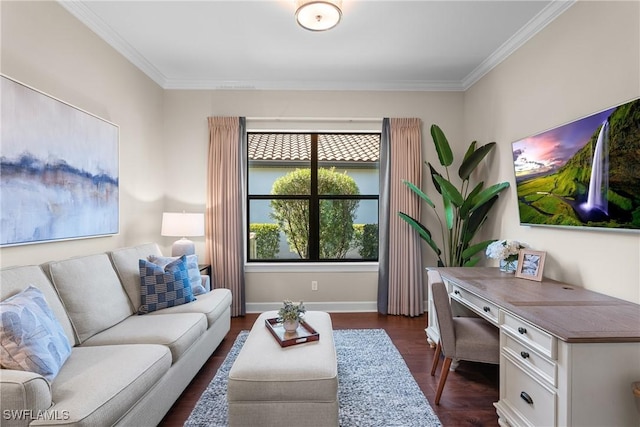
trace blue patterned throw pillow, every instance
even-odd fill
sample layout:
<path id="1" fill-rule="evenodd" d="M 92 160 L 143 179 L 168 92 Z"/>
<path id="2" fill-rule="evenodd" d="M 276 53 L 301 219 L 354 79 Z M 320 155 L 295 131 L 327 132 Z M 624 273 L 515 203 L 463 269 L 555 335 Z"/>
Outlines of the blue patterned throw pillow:
<path id="1" fill-rule="evenodd" d="M 54 379 L 60 369 L 71 353 L 71 346 L 61 326 L 46 301 L 45 297 L 39 289 L 31 285 L 21 292 L 5 300 L 0 303 L 0 364 L 3 368 L 33 372 L 41 375 L 50 382 Z"/>
<path id="2" fill-rule="evenodd" d="M 206 293 L 207 291 L 202 284 L 202 278 L 198 264 L 198 260 L 197 255 L 187 255 L 186 260 L 188 273 L 190 280 L 193 295 L 195 296 Z M 180 257 L 166 257 L 151 255 L 147 259 L 151 262 L 161 267 L 163 267 L 179 258 Z"/>
<path id="3" fill-rule="evenodd" d="M 162 267 L 144 259 L 139 259 L 139 265 L 141 284 L 141 305 L 137 314 L 143 314 L 162 309 L 187 303 L 195 300 L 192 291 L 187 267 L 186 256 L 183 256 L 178 259 Z"/>

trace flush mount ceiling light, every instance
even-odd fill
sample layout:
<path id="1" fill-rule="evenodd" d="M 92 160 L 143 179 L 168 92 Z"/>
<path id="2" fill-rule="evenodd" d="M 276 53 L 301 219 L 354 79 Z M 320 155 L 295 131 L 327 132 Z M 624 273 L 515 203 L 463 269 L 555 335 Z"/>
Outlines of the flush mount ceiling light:
<path id="1" fill-rule="evenodd" d="M 340 21 L 342 13 L 341 8 L 342 0 L 296 0 L 296 20 L 300 26 L 311 31 L 324 31 L 335 27 Z"/>

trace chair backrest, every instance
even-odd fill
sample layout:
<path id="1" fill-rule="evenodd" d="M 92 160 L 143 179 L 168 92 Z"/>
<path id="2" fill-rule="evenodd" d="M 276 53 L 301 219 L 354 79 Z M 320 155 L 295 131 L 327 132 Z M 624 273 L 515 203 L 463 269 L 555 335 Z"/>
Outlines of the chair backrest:
<path id="1" fill-rule="evenodd" d="M 453 357 L 455 354 L 456 343 L 455 345 L 455 332 L 452 312 L 446 287 L 443 282 L 437 282 L 432 284 L 432 293 L 438 322 L 440 337 L 440 342 L 444 355 L 448 357 Z"/>
<path id="2" fill-rule="evenodd" d="M 442 282 L 442 280 L 441 276 L 439 272 L 434 270 L 428 270 L 427 272 L 427 276 L 429 285 L 430 285 L 437 282 Z"/>

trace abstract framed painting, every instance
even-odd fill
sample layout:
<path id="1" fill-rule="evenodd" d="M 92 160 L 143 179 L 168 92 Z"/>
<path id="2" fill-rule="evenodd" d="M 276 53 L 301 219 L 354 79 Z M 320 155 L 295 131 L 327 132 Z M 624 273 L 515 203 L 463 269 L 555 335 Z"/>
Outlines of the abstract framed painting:
<path id="1" fill-rule="evenodd" d="M 112 235 L 119 233 L 119 126 L 5 76 L 0 76 L 2 98 L 0 116 L 0 246 L 9 246 Z"/>

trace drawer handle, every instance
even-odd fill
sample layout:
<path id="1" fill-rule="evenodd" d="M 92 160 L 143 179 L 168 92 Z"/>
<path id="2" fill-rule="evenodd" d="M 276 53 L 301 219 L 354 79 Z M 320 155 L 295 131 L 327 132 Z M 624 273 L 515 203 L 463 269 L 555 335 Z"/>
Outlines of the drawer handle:
<path id="1" fill-rule="evenodd" d="M 491 310 L 489 306 L 484 306 L 483 308 L 484 312 L 490 312 Z"/>
<path id="2" fill-rule="evenodd" d="M 521 351 L 520 354 L 522 358 L 526 359 L 530 357 L 529 353 L 524 351 Z"/>
<path id="3" fill-rule="evenodd" d="M 527 331 L 526 328 L 522 327 L 518 327 L 518 332 L 521 334 L 526 334 Z"/>
<path id="4" fill-rule="evenodd" d="M 460 295 L 460 292 L 458 290 L 454 290 L 454 294 L 456 295 Z"/>
<path id="5" fill-rule="evenodd" d="M 530 405 L 533 405 L 533 399 L 524 391 L 523 390 L 520 394 L 520 396 L 524 401 Z"/>

